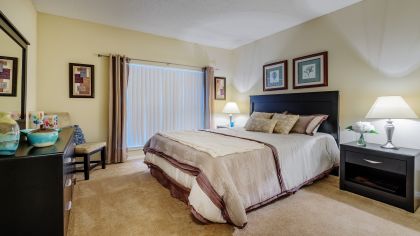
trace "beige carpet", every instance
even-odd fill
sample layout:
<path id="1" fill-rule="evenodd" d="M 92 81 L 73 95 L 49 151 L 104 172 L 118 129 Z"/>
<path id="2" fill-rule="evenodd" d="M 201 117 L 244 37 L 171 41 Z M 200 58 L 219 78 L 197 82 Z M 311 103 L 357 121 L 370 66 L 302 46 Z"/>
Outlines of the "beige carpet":
<path id="1" fill-rule="evenodd" d="M 158 183 L 148 172 L 147 167 L 143 164 L 141 159 L 135 159 L 122 164 L 107 166 L 106 170 L 94 170 L 89 181 L 78 181 L 75 187 L 72 212 L 70 220 L 69 235 L 176 235 L 329 235 L 420 235 L 420 210 L 413 214 L 385 204 L 343 191 L 338 190 L 338 178 L 331 176 L 301 190 L 295 194 L 248 214 L 248 225 L 243 229 L 237 229 L 225 224 L 202 225 L 195 222 L 191 216 L 186 205 L 170 196 L 169 192 Z"/>

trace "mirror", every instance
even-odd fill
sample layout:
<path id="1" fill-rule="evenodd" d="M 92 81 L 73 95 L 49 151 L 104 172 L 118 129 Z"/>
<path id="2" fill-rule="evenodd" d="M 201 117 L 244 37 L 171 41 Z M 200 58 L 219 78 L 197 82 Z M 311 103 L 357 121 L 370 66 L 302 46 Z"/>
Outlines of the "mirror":
<path id="1" fill-rule="evenodd" d="M 25 127 L 26 123 L 25 119 L 26 115 L 25 105 L 26 101 L 26 60 L 28 42 L 12 23 L 8 20 L 4 14 L 0 10 L 0 27 L 3 31 L 0 31 L 0 112 L 12 112 L 19 124 L 21 128 Z"/>
<path id="2" fill-rule="evenodd" d="M 21 99 L 22 93 L 21 89 L 16 89 L 21 87 L 22 81 L 22 76 L 21 72 L 22 64 L 22 51 L 21 47 L 17 44 L 3 31 L 0 32 L 0 112 L 6 112 L 21 113 Z"/>

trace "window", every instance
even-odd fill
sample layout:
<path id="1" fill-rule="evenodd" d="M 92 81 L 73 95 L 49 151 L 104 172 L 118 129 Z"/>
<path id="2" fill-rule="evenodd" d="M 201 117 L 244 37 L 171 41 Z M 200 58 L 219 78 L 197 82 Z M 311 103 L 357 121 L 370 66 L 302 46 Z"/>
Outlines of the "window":
<path id="1" fill-rule="evenodd" d="M 153 134 L 160 131 L 192 129 L 202 129 L 204 126 L 204 72 L 200 71 L 182 69 L 136 64 L 129 64 L 129 75 L 127 97 L 127 145 L 129 148 L 142 147 Z"/>

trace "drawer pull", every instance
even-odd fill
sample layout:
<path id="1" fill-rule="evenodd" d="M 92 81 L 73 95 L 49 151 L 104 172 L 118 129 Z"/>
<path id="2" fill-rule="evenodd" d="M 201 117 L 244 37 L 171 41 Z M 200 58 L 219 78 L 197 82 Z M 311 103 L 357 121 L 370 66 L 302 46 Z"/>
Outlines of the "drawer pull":
<path id="1" fill-rule="evenodd" d="M 72 206 L 72 201 L 69 201 L 66 205 L 65 210 L 67 211 L 71 210 Z"/>
<path id="2" fill-rule="evenodd" d="M 362 159 L 365 161 L 372 164 L 379 164 L 383 163 L 383 162 L 368 160 L 370 159 Z"/>
<path id="3" fill-rule="evenodd" d="M 65 186 L 68 187 L 72 185 L 72 179 L 67 179 L 66 182 Z"/>

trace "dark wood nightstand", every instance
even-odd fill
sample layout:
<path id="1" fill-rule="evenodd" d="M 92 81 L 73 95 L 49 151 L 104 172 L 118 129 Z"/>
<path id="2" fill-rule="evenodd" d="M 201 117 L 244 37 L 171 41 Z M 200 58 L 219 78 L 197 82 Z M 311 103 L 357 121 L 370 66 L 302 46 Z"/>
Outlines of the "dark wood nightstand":
<path id="1" fill-rule="evenodd" d="M 354 142 L 340 145 L 341 152 L 340 161 L 340 189 L 345 190 L 395 206 L 414 213 L 420 202 L 420 150 L 415 149 L 401 148 L 397 150 L 387 149 L 380 148 L 380 145 L 368 143 L 366 147 L 357 146 L 356 142 Z"/>

